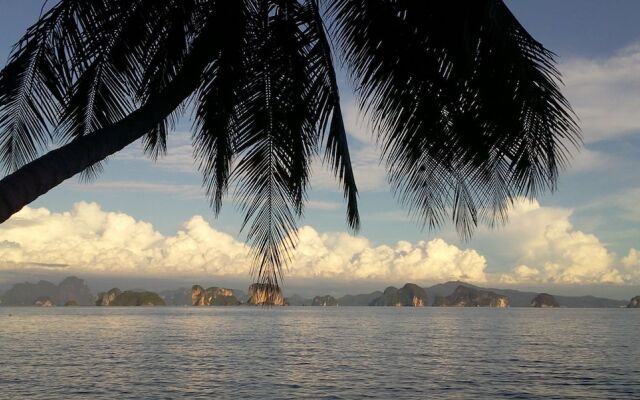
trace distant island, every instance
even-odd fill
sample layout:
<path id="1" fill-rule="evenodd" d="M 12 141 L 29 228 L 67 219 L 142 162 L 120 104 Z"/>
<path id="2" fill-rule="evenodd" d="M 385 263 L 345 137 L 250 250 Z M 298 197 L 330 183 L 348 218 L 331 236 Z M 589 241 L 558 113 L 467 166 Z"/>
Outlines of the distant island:
<path id="1" fill-rule="evenodd" d="M 426 291 L 418 285 L 411 283 L 407 283 L 400 289 L 393 287 L 387 287 L 380 297 L 370 302 L 369 305 L 374 306 L 407 306 L 422 307 L 427 305 L 428 301 Z"/>
<path id="2" fill-rule="evenodd" d="M 489 307 L 504 308 L 509 307 L 509 301 L 507 297 L 487 290 L 482 290 L 475 288 L 459 285 L 454 291 L 453 293 L 447 296 L 437 296 L 432 306 L 451 307 Z"/>
<path id="3" fill-rule="evenodd" d="M 131 290 L 123 291 L 117 288 L 113 288 L 107 292 L 99 293 L 96 303 L 97 306 L 165 306 L 166 304 L 164 300 L 157 293 L 146 291 L 135 291 Z"/>
<path id="4" fill-rule="evenodd" d="M 542 308 L 555 308 L 560 306 L 555 297 L 549 294 L 545 293 L 541 293 L 534 298 L 531 303 L 531 307 Z"/>
<path id="5" fill-rule="evenodd" d="M 318 296 L 314 297 L 311 303 L 312 306 L 337 306 L 339 305 L 337 299 L 336 300 L 333 296 L 327 295 L 323 295 L 325 296 Z"/>
<path id="6" fill-rule="evenodd" d="M 226 306 L 231 305 L 239 305 L 240 303 L 233 290 L 231 289 L 215 287 L 211 287 L 205 290 L 204 288 L 198 285 L 193 285 L 191 293 L 191 305 L 196 306 L 205 306 L 222 305 Z"/>
<path id="7" fill-rule="evenodd" d="M 73 302 L 78 305 L 88 306 L 95 304 L 95 297 L 91 292 L 89 288 L 83 280 L 74 276 L 71 276 L 64 279 L 57 285 L 44 280 L 34 283 L 25 282 L 16 284 L 0 296 L 0 305 L 9 306 L 63 306 L 69 302 Z"/>
<path id="8" fill-rule="evenodd" d="M 422 287 L 414 283 L 408 283 L 400 288 L 390 286 L 381 291 L 337 297 L 327 294 L 306 298 L 296 294 L 286 297 L 279 289 L 275 290 L 263 284 L 255 283 L 249 286 L 246 293 L 241 290 L 214 286 L 206 288 L 197 284 L 189 288 L 181 288 L 156 292 L 141 289 L 123 290 L 116 288 L 93 295 L 84 280 L 71 275 L 57 284 L 42 280 L 36 283 L 17 283 L 0 296 L 0 306 L 38 306 L 43 307 L 66 306 L 218 306 L 258 305 L 283 306 L 354 306 L 405 307 L 516 307 L 555 308 L 559 307 L 578 308 L 592 308 L 617 307 L 640 308 L 640 295 L 627 301 L 589 296 L 564 296 L 507 289 L 485 288 L 459 281 L 452 281 L 427 287 Z"/>

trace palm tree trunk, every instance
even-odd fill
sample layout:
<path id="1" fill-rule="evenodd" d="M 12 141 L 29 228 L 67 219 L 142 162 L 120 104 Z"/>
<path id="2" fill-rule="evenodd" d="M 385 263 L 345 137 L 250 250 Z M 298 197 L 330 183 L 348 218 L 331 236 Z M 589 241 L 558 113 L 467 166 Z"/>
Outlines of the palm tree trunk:
<path id="1" fill-rule="evenodd" d="M 140 108 L 115 124 L 90 133 L 44 155 L 20 168 L 0 181 L 0 223 L 4 222 L 12 215 L 28 204 L 69 178 L 122 149 L 140 138 L 175 109 L 198 87 L 201 75 L 210 60 L 208 55 L 216 52 L 209 51 L 210 44 L 203 36 L 196 41 L 181 70 L 174 79 L 163 91 L 152 97 Z"/>

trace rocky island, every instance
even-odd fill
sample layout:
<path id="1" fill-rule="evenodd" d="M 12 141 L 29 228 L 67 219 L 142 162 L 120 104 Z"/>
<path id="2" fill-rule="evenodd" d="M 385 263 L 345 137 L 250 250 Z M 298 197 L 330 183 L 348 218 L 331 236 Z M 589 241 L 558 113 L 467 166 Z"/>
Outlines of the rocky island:
<path id="1" fill-rule="evenodd" d="M 102 292 L 98 294 L 98 298 L 96 302 L 96 306 L 165 306 L 166 304 L 164 300 L 157 294 L 153 292 L 143 291 L 133 291 L 129 290 L 124 292 L 117 288 L 113 288 L 107 292 Z"/>
<path id="2" fill-rule="evenodd" d="M 540 293 L 532 299 L 531 304 L 532 307 L 541 308 L 555 308 L 559 307 L 559 303 L 556 301 L 555 297 L 549 294 L 545 293 Z"/>
<path id="3" fill-rule="evenodd" d="M 40 297 L 42 298 L 38 298 L 35 302 L 34 305 L 40 307 L 53 307 L 54 305 L 54 303 L 49 298 L 45 297 Z"/>
<path id="4" fill-rule="evenodd" d="M 113 288 L 107 292 L 102 292 L 98 293 L 96 302 L 95 303 L 96 306 L 110 306 L 115 298 L 122 293 L 120 289 L 116 288 Z"/>
<path id="5" fill-rule="evenodd" d="M 285 305 L 285 300 L 280 288 L 266 284 L 258 283 L 251 284 L 248 289 L 248 304 L 255 305 L 272 305 L 281 306 Z"/>
<path id="6" fill-rule="evenodd" d="M 372 301 L 370 305 L 375 306 L 407 306 L 422 307 L 427 305 L 427 295 L 425 290 L 421 287 L 412 283 L 407 283 L 400 289 L 393 287 L 387 287 L 380 297 Z"/>
<path id="7" fill-rule="evenodd" d="M 578 296 L 564 296 L 502 288 L 480 287 L 460 281 L 450 281 L 423 288 L 409 282 L 399 289 L 392 286 L 386 288 L 384 292 L 377 290 L 372 292 L 352 295 L 348 294 L 338 298 L 328 295 L 311 296 L 307 297 L 296 294 L 285 297 L 280 290 L 273 291 L 265 284 L 254 284 L 249 287 L 249 295 L 241 290 L 213 286 L 206 289 L 201 285 L 185 286 L 174 289 L 166 289 L 156 294 L 142 289 L 131 290 L 119 300 L 115 299 L 125 293 L 117 288 L 98 294 L 96 299 L 83 279 L 71 276 L 63 279 L 58 285 L 42 279 L 36 283 L 22 282 L 0 287 L 6 287 L 5 292 L 0 294 L 0 306 L 65 306 L 154 305 L 189 306 L 236 305 L 247 304 L 251 305 L 340 306 L 422 306 L 428 305 L 458 307 L 547 307 L 588 308 L 619 307 L 640 308 L 640 295 L 628 300 L 601 298 L 588 295 Z"/>
<path id="8" fill-rule="evenodd" d="M 224 288 L 214 287 L 207 288 L 206 291 L 201 285 L 193 285 L 191 292 L 191 302 L 193 306 L 221 306 L 238 305 L 241 303 L 234 294 L 233 290 Z"/>
<path id="9" fill-rule="evenodd" d="M 317 296 L 313 298 L 311 306 L 337 306 L 338 302 L 334 297 L 329 295 L 324 295 L 326 296 Z"/>
<path id="10" fill-rule="evenodd" d="M 451 295 L 445 297 L 441 296 L 436 297 L 433 304 L 434 306 L 449 307 L 491 307 L 504 308 L 509 306 L 509 301 L 507 297 L 488 291 L 482 290 L 460 285 L 454 291 Z"/>

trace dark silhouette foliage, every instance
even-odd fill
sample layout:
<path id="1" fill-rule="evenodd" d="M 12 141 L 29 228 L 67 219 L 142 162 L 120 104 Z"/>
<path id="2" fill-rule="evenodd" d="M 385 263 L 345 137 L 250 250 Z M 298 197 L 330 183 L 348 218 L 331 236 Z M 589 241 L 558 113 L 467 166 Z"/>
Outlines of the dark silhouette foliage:
<path id="1" fill-rule="evenodd" d="M 60 0 L 24 34 L 0 75 L 0 161 L 8 174 L 0 183 L 0 221 L 71 176 L 81 173 L 88 178 L 98 173 L 105 158 L 141 137 L 148 155 L 155 158 L 163 156 L 172 124 L 187 110 L 193 110 L 193 148 L 213 210 L 220 213 L 224 197 L 232 187 L 245 217 L 242 226 L 253 249 L 257 280 L 276 289 L 295 245 L 297 220 L 304 212 L 312 161 L 320 152 L 342 186 L 347 206 L 347 224 L 354 230 L 359 229 L 358 196 L 342 114 L 335 59 L 345 64 L 363 113 L 367 116 L 380 146 L 392 188 L 399 199 L 426 228 L 435 228 L 451 218 L 462 237 L 469 237 L 477 225 L 503 223 L 509 203 L 518 196 L 533 197 L 555 188 L 558 173 L 567 162 L 568 147 L 579 144 L 579 132 L 570 107 L 559 89 L 560 77 L 553 54 L 528 34 L 501 0 L 414 1 L 398 0 Z"/>

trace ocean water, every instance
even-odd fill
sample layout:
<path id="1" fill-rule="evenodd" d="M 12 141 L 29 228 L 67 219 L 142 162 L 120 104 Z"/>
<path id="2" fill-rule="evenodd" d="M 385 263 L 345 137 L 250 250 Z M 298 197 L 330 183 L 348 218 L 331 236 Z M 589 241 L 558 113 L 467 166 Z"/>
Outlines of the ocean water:
<path id="1" fill-rule="evenodd" d="M 640 399 L 640 311 L 623 309 L 500 309 L 329 307 L 324 308 L 296 307 L 273 308 L 223 307 L 200 308 L 188 307 L 145 308 L 80 307 L 76 308 L 0 308 L 0 399 L 61 399 L 280 398 L 381 399 L 426 398 L 547 398 L 562 399 L 581 398 Z"/>

